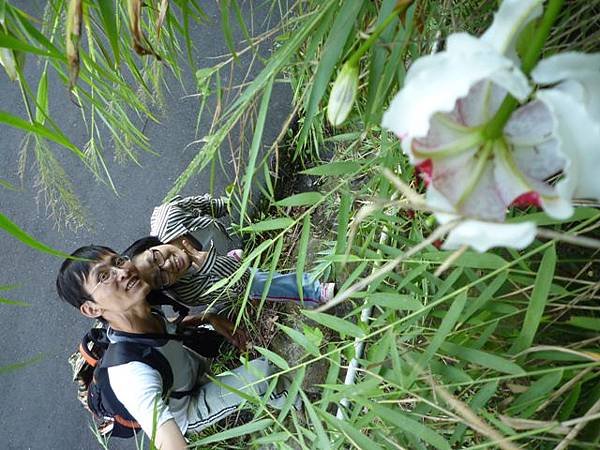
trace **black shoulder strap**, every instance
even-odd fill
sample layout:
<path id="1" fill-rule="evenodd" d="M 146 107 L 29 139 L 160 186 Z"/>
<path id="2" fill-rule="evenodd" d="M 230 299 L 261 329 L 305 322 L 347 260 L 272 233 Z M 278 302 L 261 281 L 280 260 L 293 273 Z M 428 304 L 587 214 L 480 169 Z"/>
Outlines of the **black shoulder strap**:
<path id="1" fill-rule="evenodd" d="M 131 362 L 140 362 L 149 366 L 158 371 L 162 379 L 162 388 L 163 398 L 172 398 L 179 399 L 192 394 L 195 390 L 175 391 L 171 391 L 173 384 L 173 374 L 171 366 L 165 357 L 154 347 L 146 343 L 127 341 L 123 341 L 110 344 L 102 359 L 100 365 L 103 369 L 124 364 Z M 166 339 L 182 339 L 178 335 L 156 335 Z"/>
<path id="2" fill-rule="evenodd" d="M 101 367 L 107 368 L 124 364 L 131 362 L 140 362 L 145 364 L 158 371 L 161 376 L 163 385 L 163 395 L 167 395 L 173 384 L 173 374 L 170 365 L 164 356 L 152 346 L 130 341 L 123 341 L 121 342 L 113 343 L 109 345 L 101 361 Z"/>

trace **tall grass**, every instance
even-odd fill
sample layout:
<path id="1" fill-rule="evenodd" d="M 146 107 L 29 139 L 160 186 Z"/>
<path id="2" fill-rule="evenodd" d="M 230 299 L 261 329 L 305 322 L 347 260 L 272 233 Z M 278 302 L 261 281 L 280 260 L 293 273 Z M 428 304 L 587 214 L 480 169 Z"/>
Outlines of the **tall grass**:
<path id="1" fill-rule="evenodd" d="M 402 87 L 407 67 L 418 57 L 444 45 L 445 36 L 454 31 L 482 32 L 491 20 L 497 1 L 416 1 L 387 27 L 375 45 L 361 58 L 358 98 L 346 125 L 335 130 L 327 125 L 324 112 L 333 79 L 345 60 L 393 10 L 397 0 L 375 1 L 269 1 L 260 6 L 279 13 L 282 20 L 272 31 L 252 38 L 252 17 L 241 17 L 236 1 L 222 2 L 223 37 L 232 52 L 229 57 L 197 73 L 199 97 L 218 96 L 212 128 L 197 144 L 198 151 L 166 197 L 176 194 L 202 169 L 213 167 L 234 128 L 251 129 L 254 138 L 241 146 L 236 166 L 245 168 L 229 195 L 240 220 L 233 226 L 249 242 L 245 266 L 311 271 L 340 284 L 335 308 L 304 313 L 304 324 L 279 324 L 280 332 L 305 353 L 298 360 L 262 351 L 279 369 L 293 380 L 290 394 L 303 398 L 304 414 L 295 414 L 290 402 L 282 411 L 271 411 L 255 398 L 257 412 L 252 422 L 196 439 L 197 448 L 273 445 L 278 448 L 441 448 L 599 448 L 600 366 L 598 299 L 598 249 L 595 242 L 576 238 L 599 236 L 600 212 L 594 205 L 582 207 L 567 221 L 560 222 L 534 210 L 514 211 L 510 221 L 534 220 L 546 231 L 526 251 L 498 250 L 480 254 L 463 249 L 453 253 L 437 249 L 443 233 L 434 230 L 433 216 L 414 207 L 423 189 L 394 137 L 379 128 L 380 116 L 394 93 Z M 72 145 L 44 110 L 43 84 L 36 95 L 18 74 L 25 102 L 34 104 L 28 122 L 3 114 L 0 121 L 32 133 L 36 140 L 57 142 L 75 153 L 105 182 L 112 183 L 103 162 L 100 122 L 106 126 L 124 156 L 135 159 L 133 148 L 149 149 L 143 133 L 134 125 L 134 114 L 154 117 L 128 80 L 133 77 L 138 90 L 151 94 L 158 83 L 152 57 L 139 64 L 121 30 L 129 16 L 122 2 L 88 2 L 84 25 L 88 41 L 73 96 L 81 104 L 91 138 L 83 152 Z M 64 5 L 57 0 L 50 3 L 44 35 L 35 31 L 21 11 L 7 3 L 7 27 L 0 36 L 0 45 L 21 52 L 43 54 L 52 70 L 68 83 L 63 47 L 56 35 Z M 203 20 L 199 2 L 182 0 L 172 3 L 179 12 L 167 14 L 160 37 L 155 26 L 159 2 L 150 2 L 142 29 L 152 49 L 178 74 L 177 54 L 190 53 L 189 20 Z M 546 46 L 546 55 L 564 49 L 598 50 L 598 2 L 568 1 Z M 221 85 L 223 70 L 238 70 L 239 56 L 266 39 L 274 39 L 274 49 L 256 77 L 239 87 Z M 275 83 L 284 81 L 294 95 L 289 116 L 280 118 L 281 131 L 275 142 L 266 147 L 261 139 Z M 305 174 L 315 181 L 310 190 L 282 199 L 277 196 L 286 180 L 278 179 L 274 170 L 283 159 L 287 165 L 305 165 Z M 320 363 L 327 366 L 316 397 L 301 384 L 308 370 Z M 243 300 L 237 322 L 248 326 L 261 320 L 261 308 L 252 312 Z M 261 180 L 259 191 L 267 207 L 257 210 L 255 183 Z M 232 28 L 237 22 L 245 42 L 236 42 Z"/>
<path id="2" fill-rule="evenodd" d="M 292 122 L 284 122 L 281 140 L 260 152 L 254 141 L 242 158 L 249 162 L 241 184 L 231 194 L 240 211 L 238 231 L 247 237 L 253 250 L 247 263 L 262 267 L 307 270 L 339 282 L 338 306 L 307 313 L 304 325 L 281 325 L 279 330 L 306 353 L 293 362 L 261 351 L 293 379 L 306 408 L 301 419 L 289 411 L 258 413 L 254 422 L 197 440 L 199 449 L 226 438 L 231 445 L 273 445 L 277 448 L 598 448 L 600 437 L 598 423 L 600 404 L 597 292 L 600 286 L 597 241 L 577 240 L 577 236 L 598 237 L 600 211 L 593 207 L 579 208 L 572 218 L 560 223 L 535 210 L 513 211 L 511 221 L 534 220 L 546 230 L 526 251 L 498 250 L 481 254 L 462 249 L 456 252 L 441 251 L 431 214 L 413 209 L 423 187 L 400 149 L 397 139 L 379 128 L 380 117 L 392 94 L 402 87 L 407 66 L 421 55 L 442 47 L 450 31 L 481 32 L 491 21 L 496 2 L 416 2 L 384 32 L 375 46 L 362 57 L 358 98 L 350 118 L 342 128 L 332 129 L 326 124 L 324 110 L 335 73 L 372 30 L 389 15 L 396 2 L 294 2 L 277 49 L 256 78 L 227 109 L 222 122 L 228 129 L 255 101 L 268 102 L 272 80 L 284 76 L 293 91 Z M 566 49 L 598 50 L 597 31 L 586 24 L 598 18 L 598 4 L 568 2 L 546 46 L 545 54 Z M 318 178 L 311 190 L 281 199 L 272 163 L 284 157 L 307 163 L 306 175 Z M 325 362 L 328 369 L 320 383 L 318 399 L 303 392 L 302 381 L 311 366 Z M 252 184 L 263 176 L 268 178 L 261 193 L 270 205 L 251 221 L 248 214 Z M 199 154 L 200 163 L 184 173 L 173 189 L 178 190 L 193 172 L 211 162 L 206 153 Z M 211 136 L 203 151 L 216 149 L 225 139 L 217 132 Z M 240 313 L 249 327 L 261 317 L 251 310 Z M 317 256 L 307 237 L 316 234 L 320 239 Z M 253 127 L 260 134 L 265 120 L 260 111 Z M 356 370 L 355 378 L 344 383 L 350 370 Z M 296 264 L 284 255 L 297 254 Z"/>

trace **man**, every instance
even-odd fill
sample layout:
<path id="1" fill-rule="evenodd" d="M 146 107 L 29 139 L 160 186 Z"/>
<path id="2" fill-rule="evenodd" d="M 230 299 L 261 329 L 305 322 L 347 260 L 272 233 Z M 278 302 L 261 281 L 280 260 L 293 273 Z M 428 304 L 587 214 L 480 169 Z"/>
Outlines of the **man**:
<path id="1" fill-rule="evenodd" d="M 262 396 L 268 389 L 268 382 L 258 381 L 272 373 L 272 367 L 263 359 L 252 360 L 246 367 L 240 367 L 218 378 L 219 383 L 198 384 L 203 372 L 202 361 L 178 341 L 165 339 L 164 345 L 155 347 L 167 360 L 173 373 L 172 391 L 182 392 L 193 390 L 193 394 L 164 401 L 161 376 L 158 371 L 141 362 L 135 361 L 108 368 L 109 383 L 116 397 L 141 426 L 148 436 L 155 434 L 157 447 L 162 450 L 183 449 L 187 447 L 184 436 L 198 432 L 237 410 L 244 400 L 238 395 L 219 386 L 226 385 L 245 394 Z M 62 265 L 57 280 L 57 289 L 60 297 L 77 308 L 86 317 L 103 320 L 108 326 L 108 337 L 112 343 L 130 339 L 139 339 L 148 334 L 174 333 L 174 325 L 165 320 L 162 315 L 154 313 L 146 298 L 151 289 L 128 259 L 107 247 L 89 246 L 77 250 L 71 255 L 77 259 L 66 259 Z M 281 407 L 287 394 L 285 390 L 276 388 L 269 400 L 270 406 Z"/>

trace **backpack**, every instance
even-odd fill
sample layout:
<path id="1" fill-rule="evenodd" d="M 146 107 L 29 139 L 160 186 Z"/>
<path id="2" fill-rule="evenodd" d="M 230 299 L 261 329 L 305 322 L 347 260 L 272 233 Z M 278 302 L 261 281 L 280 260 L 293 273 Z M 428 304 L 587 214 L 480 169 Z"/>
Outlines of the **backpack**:
<path id="1" fill-rule="evenodd" d="M 186 391 L 172 391 L 173 375 L 170 365 L 164 356 L 155 348 L 163 344 L 165 339 L 178 340 L 189 349 L 202 356 L 210 358 L 219 355 L 219 348 L 224 338 L 212 330 L 204 328 L 187 328 L 179 327 L 176 334 L 141 334 L 139 338 L 129 337 L 125 340 L 114 343 L 109 342 L 106 327 L 98 320 L 84 336 L 77 352 L 70 356 L 69 361 L 73 371 L 73 381 L 77 384 L 79 402 L 93 415 L 100 435 L 127 438 L 134 436 L 136 432 L 141 431 L 141 427 L 117 398 L 110 385 L 107 368 L 135 361 L 141 362 L 158 371 L 163 381 L 162 392 L 163 399 L 180 398 L 193 394 L 194 390 Z"/>

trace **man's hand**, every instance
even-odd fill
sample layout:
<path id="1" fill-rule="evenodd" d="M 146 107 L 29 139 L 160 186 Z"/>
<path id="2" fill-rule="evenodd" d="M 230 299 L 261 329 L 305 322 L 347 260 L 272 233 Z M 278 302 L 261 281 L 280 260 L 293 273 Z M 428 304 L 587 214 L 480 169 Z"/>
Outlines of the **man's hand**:
<path id="1" fill-rule="evenodd" d="M 243 351 L 247 349 L 248 343 L 248 337 L 244 331 L 239 329 L 234 331 L 235 326 L 233 322 L 224 317 L 217 314 L 207 314 L 206 319 L 218 333 L 225 337 L 232 345 Z"/>
<path id="2" fill-rule="evenodd" d="M 184 450 L 188 448 L 186 441 L 182 433 L 174 419 L 170 419 L 160 425 L 156 432 L 156 436 L 155 443 L 157 448 L 161 450 Z"/>
<path id="3" fill-rule="evenodd" d="M 180 241 L 184 251 L 190 256 L 192 263 L 199 267 L 199 268 L 203 266 L 208 254 L 208 252 L 198 250 L 191 245 L 185 238 Z"/>
<path id="4" fill-rule="evenodd" d="M 223 336 L 234 346 L 243 351 L 248 348 L 249 340 L 247 335 L 244 331 L 239 329 L 234 331 L 235 326 L 230 320 L 218 314 L 207 313 L 185 317 L 181 322 L 182 326 L 191 328 L 208 323 L 213 327 L 215 331 Z"/>

